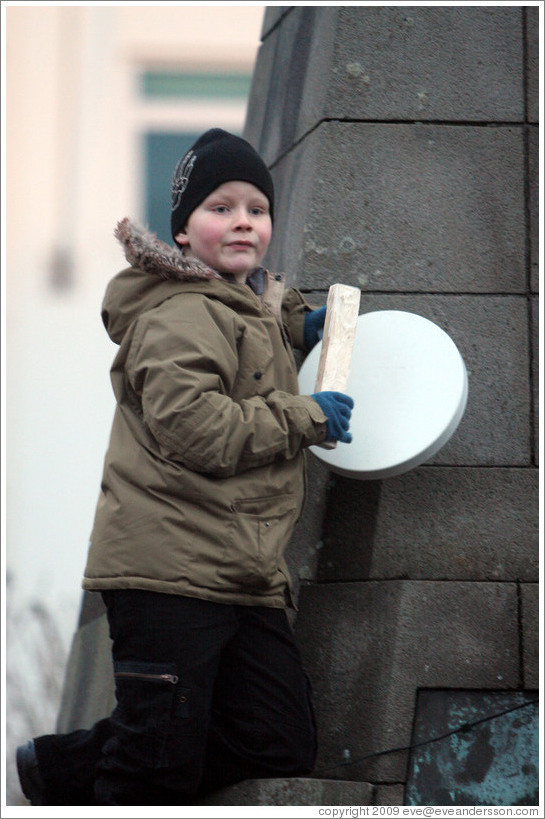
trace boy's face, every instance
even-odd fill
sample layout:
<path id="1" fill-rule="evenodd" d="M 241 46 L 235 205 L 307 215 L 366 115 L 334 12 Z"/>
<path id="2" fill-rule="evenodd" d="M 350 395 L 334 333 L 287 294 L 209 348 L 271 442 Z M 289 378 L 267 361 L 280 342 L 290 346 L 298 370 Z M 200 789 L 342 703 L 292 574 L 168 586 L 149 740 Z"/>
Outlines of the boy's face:
<path id="1" fill-rule="evenodd" d="M 271 240 L 272 226 L 267 197 L 253 184 L 241 181 L 229 181 L 218 187 L 192 212 L 183 231 L 176 235 L 176 241 L 186 249 L 186 257 L 196 257 L 218 272 L 232 274 L 239 282 L 245 282 L 247 275 L 260 265 Z"/>

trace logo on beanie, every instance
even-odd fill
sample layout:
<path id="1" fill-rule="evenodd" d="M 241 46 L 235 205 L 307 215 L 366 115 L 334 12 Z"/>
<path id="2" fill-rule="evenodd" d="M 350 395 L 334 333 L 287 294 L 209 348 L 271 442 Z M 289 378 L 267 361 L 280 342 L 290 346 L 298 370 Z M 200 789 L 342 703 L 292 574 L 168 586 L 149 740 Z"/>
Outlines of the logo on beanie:
<path id="1" fill-rule="evenodd" d="M 197 157 L 194 151 L 190 149 L 177 164 L 173 177 L 172 186 L 172 210 L 174 211 L 180 204 L 182 196 L 187 187 L 191 173 L 195 164 Z"/>

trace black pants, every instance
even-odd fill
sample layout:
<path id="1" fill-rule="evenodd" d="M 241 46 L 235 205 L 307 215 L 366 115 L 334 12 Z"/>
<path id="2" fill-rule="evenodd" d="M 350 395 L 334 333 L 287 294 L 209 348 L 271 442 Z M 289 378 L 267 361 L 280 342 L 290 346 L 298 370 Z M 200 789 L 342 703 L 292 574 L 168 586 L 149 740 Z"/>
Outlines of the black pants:
<path id="1" fill-rule="evenodd" d="M 35 744 L 48 805 L 172 805 L 197 804 L 201 795 L 248 778 L 295 776 L 311 773 L 316 758 L 316 736 L 309 684 L 284 610 L 219 604 L 192 598 L 135 590 L 118 590 L 104 594 L 112 639 L 117 705 L 110 718 L 98 722 L 92 729 L 36 738 Z"/>

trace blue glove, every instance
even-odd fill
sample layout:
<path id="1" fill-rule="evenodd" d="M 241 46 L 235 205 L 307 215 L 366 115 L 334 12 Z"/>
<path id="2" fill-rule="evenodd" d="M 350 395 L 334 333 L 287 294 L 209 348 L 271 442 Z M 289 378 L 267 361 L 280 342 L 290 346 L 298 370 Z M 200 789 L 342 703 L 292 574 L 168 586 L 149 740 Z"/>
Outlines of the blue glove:
<path id="1" fill-rule="evenodd" d="M 352 442 L 352 436 L 348 431 L 352 409 L 354 405 L 354 401 L 351 397 L 340 392 L 330 391 L 323 391 L 310 395 L 319 405 L 327 419 L 327 440 L 348 443 Z"/>
<path id="2" fill-rule="evenodd" d="M 304 344 L 307 351 L 310 351 L 322 338 L 327 306 L 324 306 L 315 310 L 306 313 L 304 323 Z"/>

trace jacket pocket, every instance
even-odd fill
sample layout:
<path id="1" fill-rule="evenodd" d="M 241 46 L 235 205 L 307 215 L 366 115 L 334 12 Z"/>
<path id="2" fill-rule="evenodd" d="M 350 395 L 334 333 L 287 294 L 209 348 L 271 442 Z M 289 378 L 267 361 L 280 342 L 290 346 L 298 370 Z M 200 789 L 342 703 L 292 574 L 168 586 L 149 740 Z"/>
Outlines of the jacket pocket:
<path id="1" fill-rule="evenodd" d="M 265 589 L 277 580 L 280 560 L 296 521 L 297 507 L 294 498 L 290 495 L 283 496 L 246 499 L 233 502 L 231 509 L 232 513 L 224 555 L 224 567 L 227 575 L 242 585 L 257 589 Z"/>
<path id="2" fill-rule="evenodd" d="M 180 694 L 179 681 L 175 665 L 166 663 L 130 662 L 114 662 L 114 676 L 116 688 L 117 705 L 112 715 L 115 731 L 127 755 L 144 763 L 147 767 L 158 768 L 167 765 L 169 735 L 173 719 L 184 714 L 178 714 L 178 701 L 187 702 L 187 697 Z"/>

